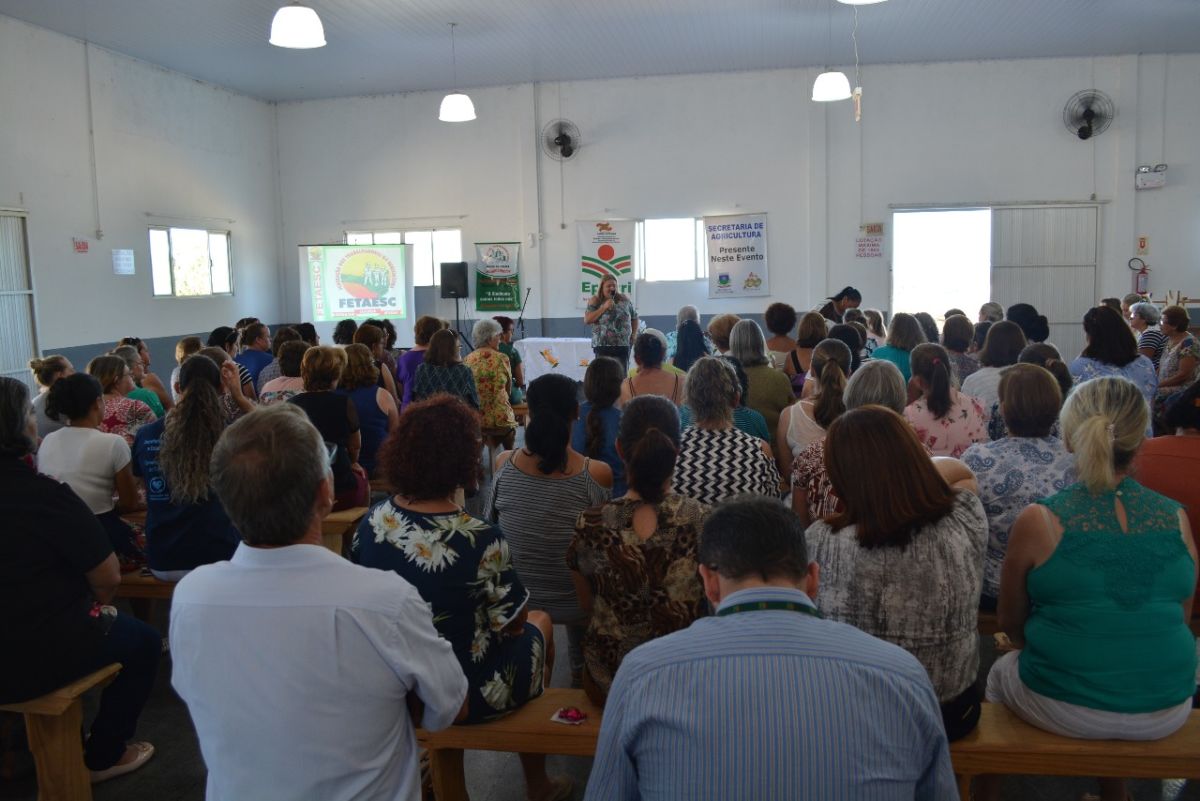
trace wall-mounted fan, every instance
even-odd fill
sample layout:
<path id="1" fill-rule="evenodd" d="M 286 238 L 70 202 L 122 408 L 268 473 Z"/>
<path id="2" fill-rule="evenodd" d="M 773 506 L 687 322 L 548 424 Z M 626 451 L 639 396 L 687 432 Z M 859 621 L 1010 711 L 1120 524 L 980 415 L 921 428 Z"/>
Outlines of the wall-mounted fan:
<path id="1" fill-rule="evenodd" d="M 563 119 L 556 119 L 546 124 L 542 130 L 541 135 L 542 148 L 547 155 L 553 159 L 562 161 L 569 160 L 578 153 L 581 143 L 579 128 L 573 122 Z"/>
<path id="2" fill-rule="evenodd" d="M 1067 102 L 1063 111 L 1063 120 L 1067 129 L 1081 140 L 1087 140 L 1105 131 L 1111 123 L 1115 115 L 1115 107 L 1111 98 L 1099 90 L 1089 89 L 1077 92 Z"/>

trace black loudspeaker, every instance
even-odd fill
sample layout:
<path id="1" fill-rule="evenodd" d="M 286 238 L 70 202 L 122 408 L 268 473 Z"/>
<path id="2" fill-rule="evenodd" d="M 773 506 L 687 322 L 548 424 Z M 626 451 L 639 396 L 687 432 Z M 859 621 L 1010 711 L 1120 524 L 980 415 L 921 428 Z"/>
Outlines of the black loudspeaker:
<path id="1" fill-rule="evenodd" d="M 441 298 L 468 298 L 468 262 L 449 262 L 440 264 L 440 274 Z"/>

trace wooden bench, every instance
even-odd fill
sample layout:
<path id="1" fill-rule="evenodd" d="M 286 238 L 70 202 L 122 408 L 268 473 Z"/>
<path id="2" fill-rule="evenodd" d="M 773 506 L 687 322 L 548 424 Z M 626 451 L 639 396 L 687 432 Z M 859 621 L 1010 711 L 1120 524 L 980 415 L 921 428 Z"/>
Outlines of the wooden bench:
<path id="1" fill-rule="evenodd" d="M 527 403 L 512 404 L 514 415 L 517 422 L 518 426 L 525 427 L 527 423 L 529 408 Z"/>
<path id="2" fill-rule="evenodd" d="M 114 597 L 128 599 L 134 616 L 146 623 L 151 622 L 153 602 L 159 600 L 171 600 L 176 583 L 159 580 L 149 573 L 148 569 L 121 574 L 121 580 Z"/>
<path id="3" fill-rule="evenodd" d="M 950 746 L 951 758 L 958 781 L 961 800 L 969 801 L 971 782 L 975 776 L 1016 774 L 1027 775 L 1154 779 L 1171 778 L 1200 779 L 1200 711 L 1194 711 L 1183 728 L 1168 738 L 1155 741 L 1087 740 L 1064 737 L 1044 731 L 1024 722 L 1002 704 L 985 703 L 977 729 Z"/>
<path id="4" fill-rule="evenodd" d="M 24 702 L 0 706 L 0 711 L 21 713 L 24 717 L 31 751 L 35 760 L 38 789 L 38 801 L 90 801 L 92 797 L 90 774 L 84 763 L 81 735 L 82 721 L 82 696 L 86 691 L 109 683 L 121 669 L 121 664 L 114 663 L 41 697 Z"/>
<path id="5" fill-rule="evenodd" d="M 344 556 L 348 554 L 350 542 L 355 530 L 368 511 L 370 507 L 362 506 L 330 513 L 322 522 L 323 545 L 338 555 Z"/>
<path id="6" fill-rule="evenodd" d="M 468 801 L 463 766 L 463 751 L 467 749 L 521 753 L 590 756 L 594 755 L 600 731 L 602 710 L 590 703 L 582 690 L 552 688 L 504 718 L 488 723 L 476 725 L 456 725 L 439 732 L 416 731 L 418 740 L 430 753 L 434 793 L 437 801 Z M 587 721 L 577 726 L 554 723 L 550 718 L 561 707 L 577 707 L 588 715 Z"/>

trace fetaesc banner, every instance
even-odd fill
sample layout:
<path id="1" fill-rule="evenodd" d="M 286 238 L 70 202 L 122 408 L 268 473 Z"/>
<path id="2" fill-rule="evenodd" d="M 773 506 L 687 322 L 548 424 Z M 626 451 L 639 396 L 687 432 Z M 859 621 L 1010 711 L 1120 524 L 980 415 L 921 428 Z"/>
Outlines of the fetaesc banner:
<path id="1" fill-rule="evenodd" d="M 767 214 L 751 214 L 704 217 L 709 263 L 709 298 L 717 298 L 770 295 L 767 253 Z"/>
<path id="2" fill-rule="evenodd" d="M 617 280 L 619 292 L 633 299 L 635 284 L 632 263 L 635 235 L 635 221 L 577 221 L 577 227 L 580 262 L 580 291 L 577 304 L 579 308 L 585 308 L 589 299 L 596 294 L 603 278 L 611 276 Z"/>
<path id="3" fill-rule="evenodd" d="M 520 309 L 519 260 L 520 243 L 476 243 L 476 311 L 514 311 Z"/>

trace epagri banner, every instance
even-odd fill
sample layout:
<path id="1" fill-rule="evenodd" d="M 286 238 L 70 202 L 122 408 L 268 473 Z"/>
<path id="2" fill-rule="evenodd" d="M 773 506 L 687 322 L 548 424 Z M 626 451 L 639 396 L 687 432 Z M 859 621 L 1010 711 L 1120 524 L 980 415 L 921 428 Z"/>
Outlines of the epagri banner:
<path id="1" fill-rule="evenodd" d="M 612 277 L 617 280 L 619 292 L 633 299 L 635 284 L 632 263 L 635 235 L 635 221 L 578 221 L 577 226 L 581 276 L 578 308 L 585 308 L 588 300 L 598 292 L 602 279 Z"/>
<path id="2" fill-rule="evenodd" d="M 350 318 L 405 318 L 406 280 L 405 245 L 340 246 L 326 245 L 303 247 L 311 294 L 311 303 L 314 321 L 328 322 Z"/>
<path id="3" fill-rule="evenodd" d="M 770 294 L 767 252 L 767 214 L 751 214 L 708 217 L 704 218 L 709 264 L 709 298 L 765 296 Z"/>
<path id="4" fill-rule="evenodd" d="M 519 280 L 519 243 L 476 243 L 476 311 L 513 311 L 521 309 L 521 294 Z"/>

